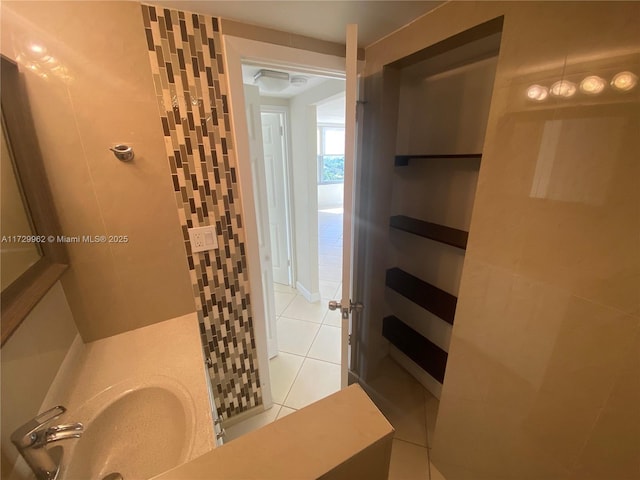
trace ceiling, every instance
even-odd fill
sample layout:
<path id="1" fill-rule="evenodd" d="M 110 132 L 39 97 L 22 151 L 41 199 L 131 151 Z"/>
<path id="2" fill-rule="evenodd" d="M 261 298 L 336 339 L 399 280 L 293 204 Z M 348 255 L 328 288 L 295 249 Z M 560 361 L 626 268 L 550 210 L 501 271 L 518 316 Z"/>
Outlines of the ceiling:
<path id="1" fill-rule="evenodd" d="M 189 0 L 155 1 L 151 0 L 151 4 L 231 19 L 247 23 L 344 44 L 346 25 L 350 23 L 357 23 L 359 31 L 358 42 L 360 47 L 366 47 L 443 3 L 443 1 L 390 1 L 386 0 L 348 1 L 315 0 L 309 1 L 260 1 L 246 0 L 224 1 L 193 1 Z"/>
<path id="2" fill-rule="evenodd" d="M 306 79 L 306 83 L 302 85 L 295 85 L 291 84 L 283 90 L 278 92 L 272 92 L 260 89 L 260 95 L 267 96 L 285 98 L 291 98 L 328 80 L 326 77 L 297 72 L 293 70 L 290 70 L 277 67 L 262 66 L 256 65 L 242 64 L 243 83 L 252 85 L 255 84 L 254 77 L 257 72 L 262 69 L 274 70 L 281 72 L 288 73 L 290 77 L 302 77 Z"/>
<path id="3" fill-rule="evenodd" d="M 344 93 L 341 95 L 316 105 L 317 123 L 334 124 L 339 124 L 344 125 L 345 121 L 345 96 Z"/>

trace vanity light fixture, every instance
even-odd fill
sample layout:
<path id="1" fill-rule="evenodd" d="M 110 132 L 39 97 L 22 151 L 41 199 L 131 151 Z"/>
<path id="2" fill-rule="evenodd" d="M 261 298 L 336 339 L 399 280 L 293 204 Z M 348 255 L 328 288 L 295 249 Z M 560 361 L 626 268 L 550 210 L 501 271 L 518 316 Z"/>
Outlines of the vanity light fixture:
<path id="1" fill-rule="evenodd" d="M 562 97 L 567 98 L 571 97 L 575 94 L 577 89 L 575 84 L 567 80 L 561 80 L 556 82 L 552 85 L 550 90 L 550 94 L 557 97 Z"/>
<path id="2" fill-rule="evenodd" d="M 596 95 L 602 92 L 606 85 L 606 81 L 602 78 L 596 75 L 592 75 L 584 78 L 581 82 L 579 87 L 581 92 L 588 95 Z"/>
<path id="3" fill-rule="evenodd" d="M 289 74 L 285 72 L 273 71 L 275 70 L 260 69 L 254 76 L 254 82 L 261 88 L 268 92 L 281 92 L 289 86 Z"/>
<path id="4" fill-rule="evenodd" d="M 540 85 L 535 84 L 528 87 L 527 92 L 527 97 L 531 100 L 540 102 L 545 100 L 548 96 L 548 88 Z"/>
<path id="5" fill-rule="evenodd" d="M 616 74 L 613 78 L 611 82 L 611 86 L 617 90 L 624 92 L 632 89 L 637 85 L 638 78 L 635 74 L 629 71 L 624 71 Z"/>

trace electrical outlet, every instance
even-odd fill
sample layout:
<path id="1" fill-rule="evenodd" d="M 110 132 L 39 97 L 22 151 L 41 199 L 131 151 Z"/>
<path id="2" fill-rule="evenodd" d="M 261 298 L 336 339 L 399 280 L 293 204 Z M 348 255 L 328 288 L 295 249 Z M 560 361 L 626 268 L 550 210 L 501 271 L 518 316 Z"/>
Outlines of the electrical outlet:
<path id="1" fill-rule="evenodd" d="M 215 226 L 207 226 L 203 227 L 196 227 L 188 229 L 192 252 L 201 252 L 218 248 L 217 238 Z"/>

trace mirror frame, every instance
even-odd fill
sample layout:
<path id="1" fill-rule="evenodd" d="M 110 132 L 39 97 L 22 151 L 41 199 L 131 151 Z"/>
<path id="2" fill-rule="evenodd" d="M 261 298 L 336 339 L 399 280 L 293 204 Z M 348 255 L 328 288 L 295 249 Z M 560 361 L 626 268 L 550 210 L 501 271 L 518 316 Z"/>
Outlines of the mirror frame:
<path id="1" fill-rule="evenodd" d="M 33 234 L 57 237 L 61 232 L 48 183 L 33 121 L 31 115 L 24 81 L 15 62 L 2 55 L 0 71 L 1 79 L 1 103 L 7 137 L 14 157 L 15 167 L 18 173 L 18 180 L 25 194 L 28 210 L 36 230 Z M 5 343 L 39 301 L 58 280 L 69 266 L 68 254 L 63 243 L 48 242 L 40 244 L 42 251 L 41 258 L 1 292 L 1 323 L 0 327 L 1 345 Z"/>

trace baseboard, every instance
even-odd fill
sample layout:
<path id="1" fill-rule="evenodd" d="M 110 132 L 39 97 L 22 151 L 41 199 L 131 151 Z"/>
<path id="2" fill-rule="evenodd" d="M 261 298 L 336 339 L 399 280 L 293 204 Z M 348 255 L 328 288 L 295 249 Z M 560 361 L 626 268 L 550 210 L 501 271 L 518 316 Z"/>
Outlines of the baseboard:
<path id="1" fill-rule="evenodd" d="M 423 386 L 427 390 L 438 399 L 440 399 L 442 388 L 442 384 L 441 384 L 401 351 L 392 345 L 389 345 L 389 356 L 401 366 Z"/>
<path id="2" fill-rule="evenodd" d="M 318 302 L 322 299 L 319 292 L 312 293 L 307 290 L 300 282 L 296 282 L 296 288 L 299 293 L 309 302 L 312 303 Z"/>
<path id="3" fill-rule="evenodd" d="M 228 428 L 244 421 L 250 418 L 260 414 L 266 411 L 263 404 L 261 404 L 241 413 L 237 414 L 230 418 L 225 418 L 221 421 L 224 428 Z"/>

